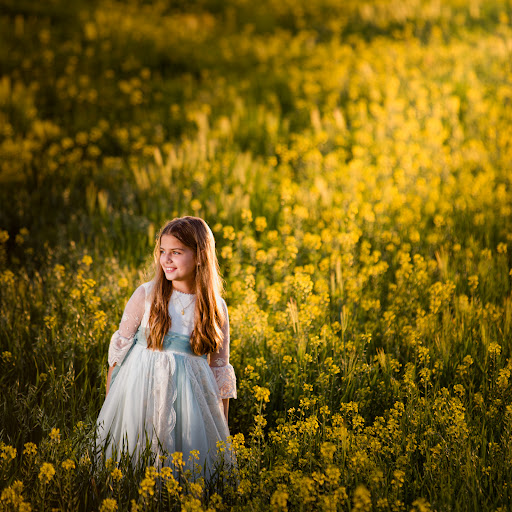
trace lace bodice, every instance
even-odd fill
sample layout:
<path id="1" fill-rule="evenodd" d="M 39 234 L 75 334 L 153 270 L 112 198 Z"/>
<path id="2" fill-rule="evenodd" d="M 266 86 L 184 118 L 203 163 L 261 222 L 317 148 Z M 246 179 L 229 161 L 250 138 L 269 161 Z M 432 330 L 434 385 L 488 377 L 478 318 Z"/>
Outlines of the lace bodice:
<path id="1" fill-rule="evenodd" d="M 194 317 L 196 298 L 195 294 L 188 294 L 174 290 L 171 296 L 168 309 L 172 322 L 172 331 L 189 336 L 192 332 L 194 324 Z"/>
<path id="2" fill-rule="evenodd" d="M 123 361 L 133 344 L 135 334 L 140 326 L 147 327 L 151 303 L 149 298 L 151 282 L 143 284 L 136 289 L 127 303 L 118 329 L 112 336 L 109 347 L 108 362 L 110 366 L 121 365 Z M 221 349 L 217 352 L 209 354 L 209 363 L 218 385 L 220 393 L 222 398 L 236 398 L 236 379 L 233 368 L 229 363 L 229 321 L 227 307 L 223 299 L 222 306 L 224 310 L 226 320 L 222 329 L 223 333 L 223 341 Z M 169 313 L 171 317 L 172 324 L 171 331 L 190 336 L 193 329 L 194 321 L 195 295 L 174 291 L 169 302 Z"/>

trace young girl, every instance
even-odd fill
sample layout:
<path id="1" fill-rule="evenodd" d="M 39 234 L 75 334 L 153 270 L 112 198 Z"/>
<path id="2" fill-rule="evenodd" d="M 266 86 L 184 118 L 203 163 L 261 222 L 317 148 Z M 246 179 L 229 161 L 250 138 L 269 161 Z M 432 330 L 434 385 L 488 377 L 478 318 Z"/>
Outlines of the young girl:
<path id="1" fill-rule="evenodd" d="M 218 441 L 225 441 L 229 434 L 227 422 L 229 398 L 236 398 L 236 381 L 233 368 L 229 363 L 229 325 L 227 307 L 221 296 L 222 284 L 219 275 L 213 234 L 203 219 L 187 216 L 169 221 L 160 231 L 154 251 L 155 275 L 152 281 L 143 284 L 136 289 L 126 306 L 119 328 L 111 339 L 108 358 L 107 396 L 97 421 L 100 445 L 106 445 L 105 457 L 119 458 L 121 450 L 127 450 L 136 460 L 149 441 L 154 454 L 182 452 L 185 463 L 194 449 L 200 453 L 198 463 L 211 470 L 216 459 Z"/>

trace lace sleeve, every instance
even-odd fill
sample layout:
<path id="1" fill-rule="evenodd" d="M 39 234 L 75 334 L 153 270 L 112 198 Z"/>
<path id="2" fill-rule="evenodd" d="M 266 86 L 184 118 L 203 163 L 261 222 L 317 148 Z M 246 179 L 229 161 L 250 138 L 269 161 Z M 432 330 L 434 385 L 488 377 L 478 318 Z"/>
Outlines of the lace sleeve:
<path id="1" fill-rule="evenodd" d="M 144 286 L 140 285 L 135 291 L 126 305 L 118 330 L 112 336 L 109 347 L 108 356 L 108 364 L 112 366 L 121 364 L 132 345 L 134 336 L 136 333 L 143 317 L 145 308 L 145 291 Z"/>
<path id="2" fill-rule="evenodd" d="M 221 302 L 224 309 L 225 318 L 225 322 L 222 329 L 223 331 L 223 344 L 219 351 L 210 354 L 210 366 L 215 378 L 220 392 L 221 398 L 236 398 L 236 378 L 234 370 L 231 364 L 229 364 L 229 320 L 227 307 L 224 301 Z"/>

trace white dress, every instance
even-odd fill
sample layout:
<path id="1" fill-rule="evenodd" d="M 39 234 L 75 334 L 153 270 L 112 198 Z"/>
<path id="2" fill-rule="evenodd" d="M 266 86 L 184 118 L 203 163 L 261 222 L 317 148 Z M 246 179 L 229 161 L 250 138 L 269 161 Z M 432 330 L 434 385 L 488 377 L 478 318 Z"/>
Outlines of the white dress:
<path id="1" fill-rule="evenodd" d="M 151 282 L 140 285 L 128 301 L 118 330 L 113 335 L 110 343 L 108 361 L 110 366 L 116 365 L 113 372 L 110 389 L 97 420 L 99 446 L 105 446 L 105 457 L 119 459 L 121 451 L 127 450 L 135 463 L 149 442 L 154 455 L 171 455 L 175 452 L 182 452 L 186 469 L 193 469 L 193 463 L 189 463 L 190 452 L 195 449 L 200 453 L 197 462 L 203 467 L 205 476 L 212 471 L 217 459 L 217 442 L 227 440 L 229 430 L 223 413 L 222 398 L 236 398 L 236 380 L 233 368 L 229 363 L 229 326 L 226 303 L 222 300 L 226 321 L 223 329 L 224 337 L 221 350 L 208 356 L 197 356 L 191 351 L 190 336 L 193 329 L 195 296 L 174 290 L 168 305 L 173 327 L 165 337 L 163 351 L 155 351 L 147 348 L 146 330 L 149 318 Z M 163 463 L 170 466 L 170 457 Z M 228 449 L 223 456 L 230 457 Z"/>

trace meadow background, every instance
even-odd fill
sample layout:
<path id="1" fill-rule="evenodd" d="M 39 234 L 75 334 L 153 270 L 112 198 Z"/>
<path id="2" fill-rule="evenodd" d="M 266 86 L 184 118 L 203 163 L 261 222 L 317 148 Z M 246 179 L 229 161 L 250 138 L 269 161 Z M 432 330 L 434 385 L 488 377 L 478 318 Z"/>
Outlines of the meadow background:
<path id="1" fill-rule="evenodd" d="M 512 502 L 511 252 L 512 248 L 512 3 L 508 0 L 360 0 L 263 0 L 49 1 L 0 0 L 0 510 L 127 510 L 180 510 L 505 511 Z M 185 213 L 205 217 L 216 237 L 231 322 L 231 361 L 238 375 L 238 399 L 230 402 L 230 426 L 238 458 L 238 475 L 225 474 L 208 484 L 187 473 L 176 479 L 166 471 L 95 460 L 93 427 L 104 397 L 108 341 L 134 288 L 150 276 L 150 254 L 158 228 L 165 220 Z"/>

